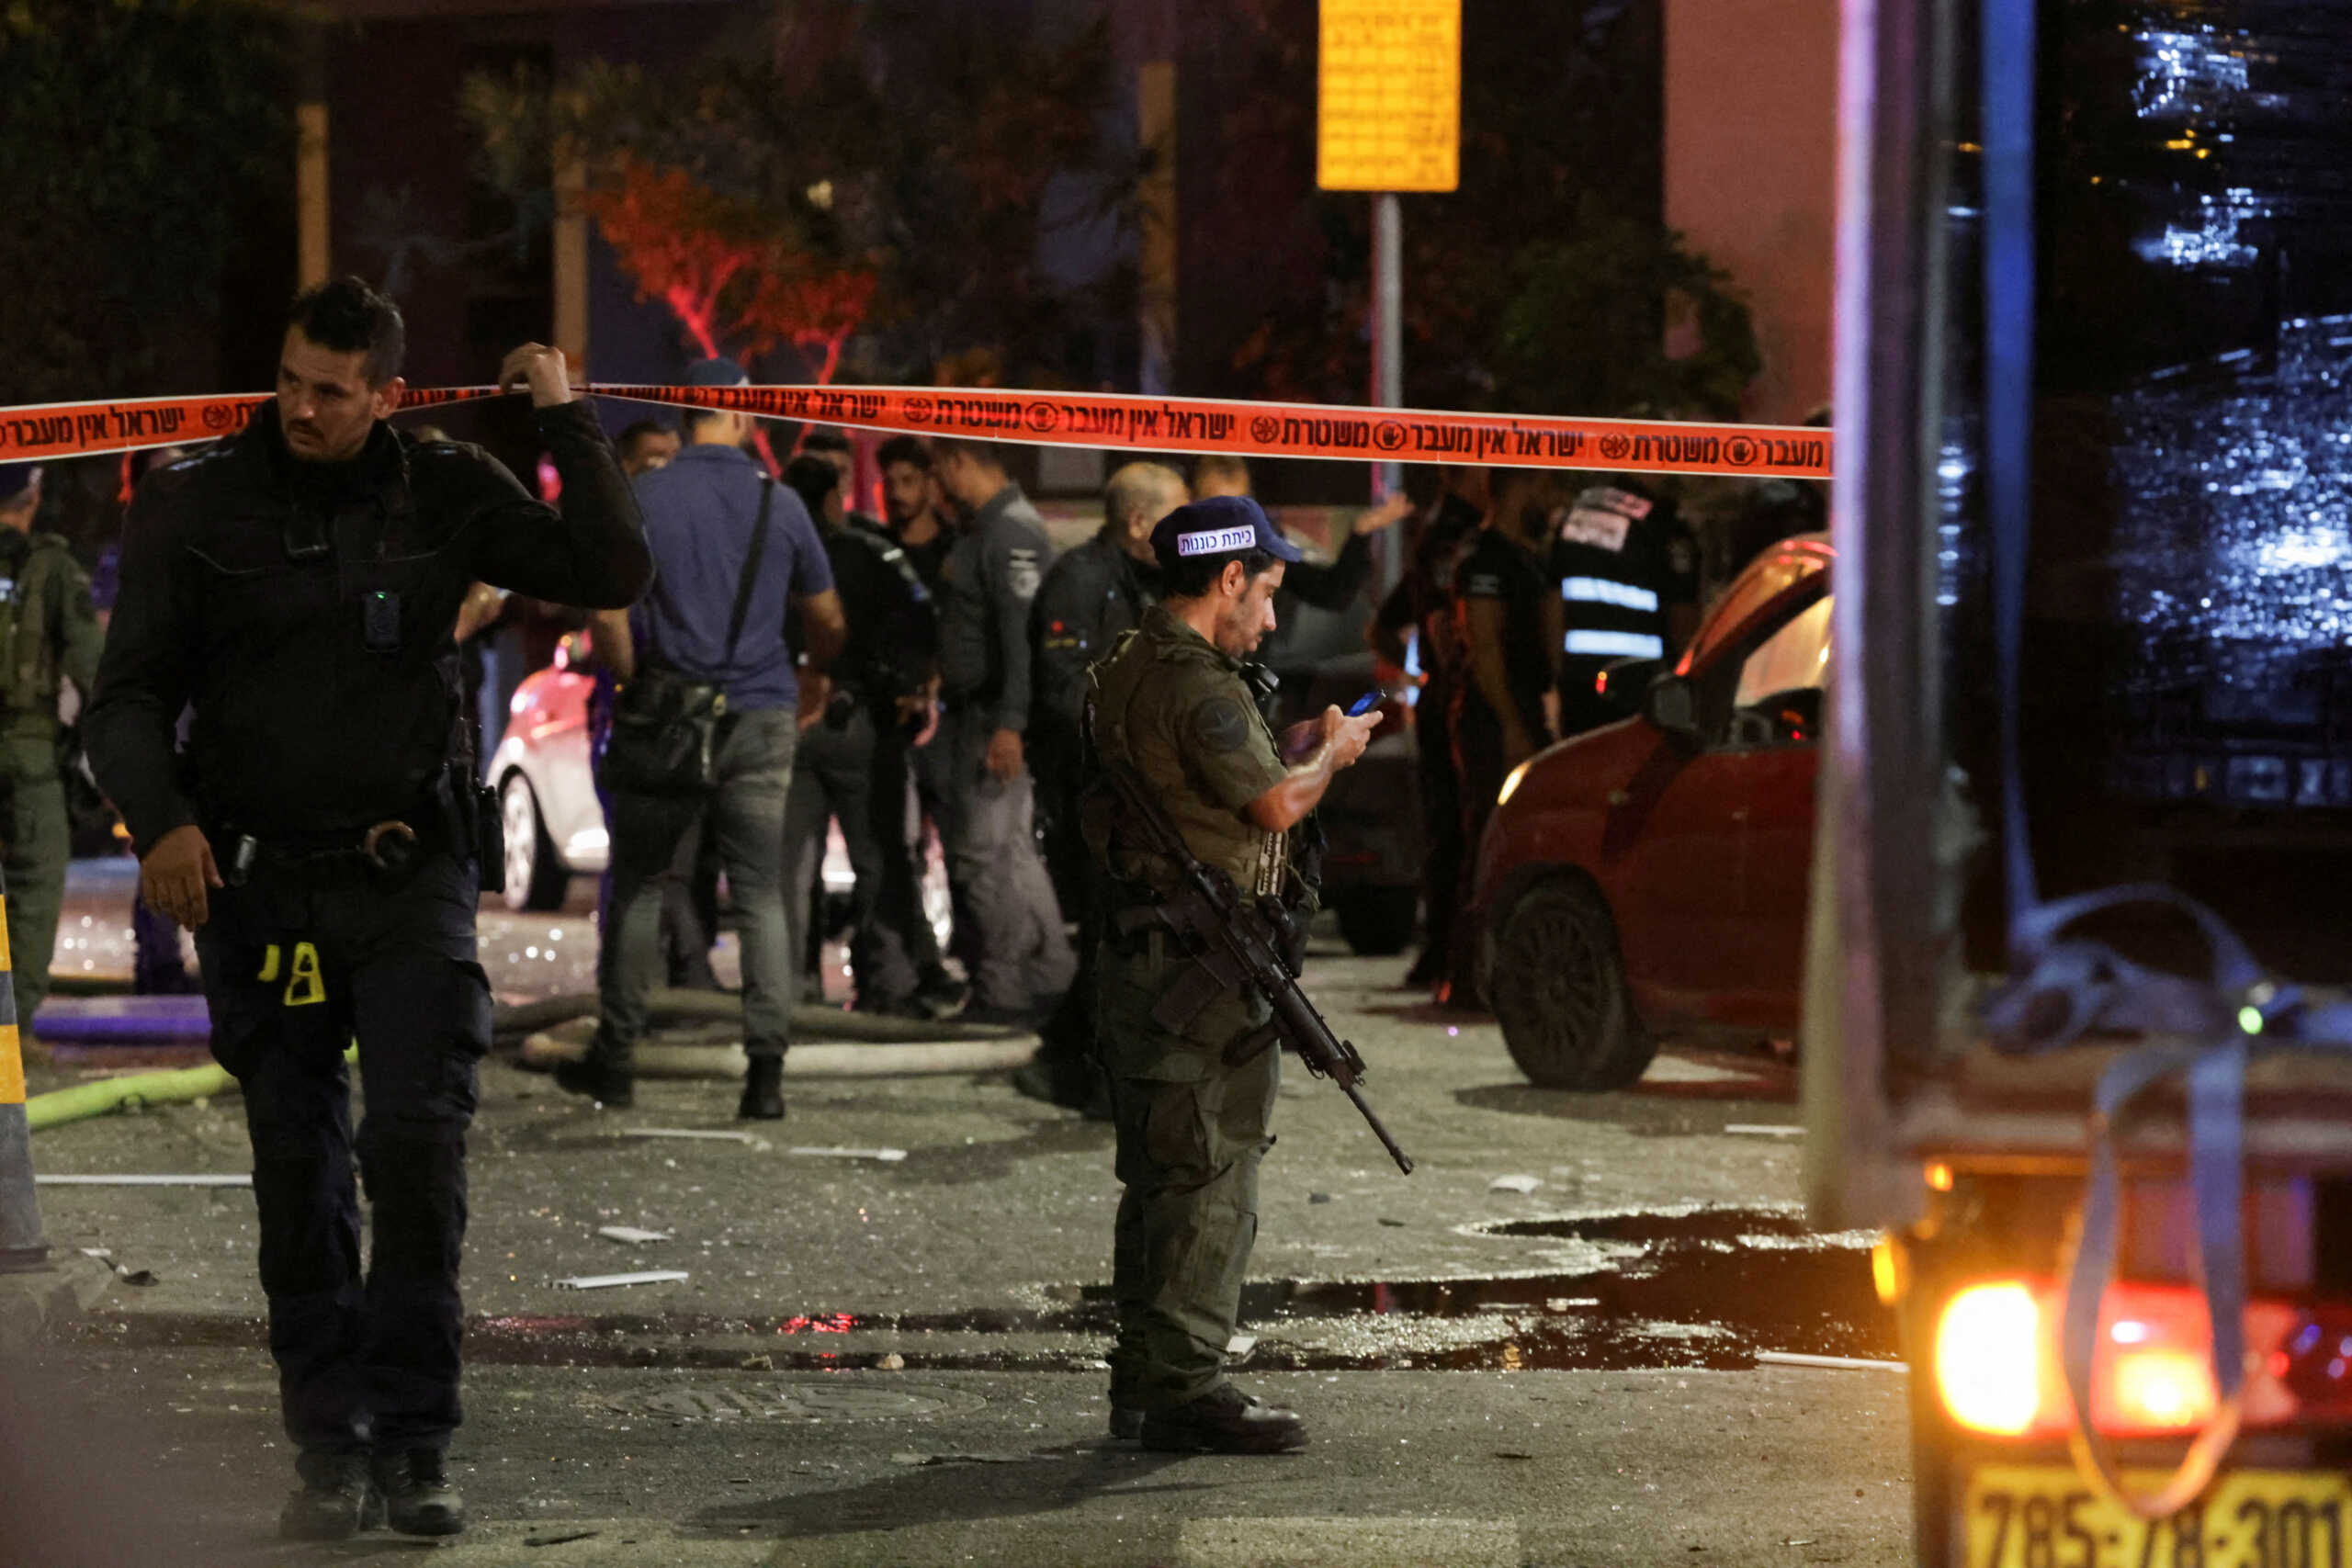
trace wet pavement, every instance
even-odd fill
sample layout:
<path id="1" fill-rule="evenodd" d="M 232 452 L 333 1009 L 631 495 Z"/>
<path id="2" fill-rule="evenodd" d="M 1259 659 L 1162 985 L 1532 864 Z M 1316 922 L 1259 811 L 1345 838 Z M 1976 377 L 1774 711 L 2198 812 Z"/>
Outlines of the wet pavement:
<path id="1" fill-rule="evenodd" d="M 750 1142 L 628 1134 L 735 1131 L 727 1083 L 646 1081 L 631 1111 L 599 1111 L 493 1058 L 470 1148 L 469 1418 L 451 1457 L 479 1521 L 450 1562 L 1300 1564 L 1906 1562 L 1905 1376 L 1867 1366 L 1896 1353 L 1871 1286 L 1866 1235 L 1811 1235 L 1795 1209 L 1794 1072 L 1777 1056 L 1669 1045 L 1640 1087 L 1586 1098 L 1526 1086 L 1486 1018 L 1431 1010 L 1392 986 L 1403 961 L 1354 960 L 1324 937 L 1308 972 L 1311 989 L 1374 1065 L 1368 1089 L 1421 1168 L 1400 1179 L 1340 1095 L 1297 1073 L 1283 1088 L 1235 1375 L 1314 1423 L 1307 1454 L 1272 1461 L 1148 1455 L 1102 1438 L 1108 1234 L 1115 1197 L 1107 1127 L 1020 1098 L 999 1074 L 796 1080 L 788 1122 Z M 277 1547 L 266 1534 L 287 1476 L 255 1285 L 252 1194 L 237 1188 L 42 1189 L 51 1244 L 107 1249 L 129 1275 L 47 1348 L 42 1429 L 61 1455 L 85 1440 L 115 1457 L 98 1474 L 139 1479 L 124 1529 L 150 1523 L 169 1496 L 175 1562 L 361 1562 L 415 1550 L 390 1536 L 325 1551 Z M 45 1131 L 34 1149 L 46 1172 L 235 1173 L 249 1167 L 234 1099 Z M 585 899 L 550 916 L 484 911 L 484 958 L 509 999 L 577 990 L 594 940 Z M 683 1280 L 580 1291 L 565 1280 L 641 1270 L 682 1271 Z M 1852 1359 L 1844 1371 L 1772 1362 L 1788 1353 Z M 664 1238 L 622 1243 L 597 1234 L 617 1224 Z M 889 1148 L 901 1161 L 808 1152 Z M 37 1068 L 36 1091 L 71 1077 Z"/>

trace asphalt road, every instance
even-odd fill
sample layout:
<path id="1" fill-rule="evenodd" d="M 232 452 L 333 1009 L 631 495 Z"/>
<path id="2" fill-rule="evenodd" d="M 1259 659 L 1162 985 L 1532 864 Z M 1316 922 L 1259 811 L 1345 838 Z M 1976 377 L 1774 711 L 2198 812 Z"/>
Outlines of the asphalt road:
<path id="1" fill-rule="evenodd" d="M 1484 1017 L 1437 1013 L 1393 986 L 1402 961 L 1352 959 L 1327 937 L 1309 967 L 1310 989 L 1374 1066 L 1369 1089 L 1420 1169 L 1400 1178 L 1339 1094 L 1295 1071 L 1283 1086 L 1238 1378 L 1311 1420 L 1311 1449 L 1282 1459 L 1170 1458 L 1107 1439 L 1102 1354 L 1113 1181 L 1108 1128 L 1018 1097 L 1000 1075 L 793 1079 L 790 1119 L 742 1140 L 639 1135 L 652 1128 L 735 1134 L 729 1084 L 645 1083 L 633 1111 L 600 1112 L 505 1061 L 489 1063 L 472 1152 L 468 1421 L 451 1453 L 476 1524 L 435 1561 L 509 1564 L 1304 1564 L 1896 1563 L 1909 1557 L 1903 1372 L 1783 1363 L 1781 1352 L 1883 1361 L 1894 1352 L 1870 1292 L 1864 1237 L 1809 1237 L 1795 1214 L 1797 1138 L 1748 1129 L 1793 1123 L 1793 1076 L 1773 1059 L 1670 1046 L 1635 1091 L 1588 1099 L 1528 1088 Z M 379 1533 L 334 1548 L 280 1546 L 269 1528 L 290 1479 L 261 1324 L 249 1190 L 50 1187 L 41 1199 L 53 1247 L 106 1249 L 119 1278 L 0 1389 L 0 1506 L 39 1499 L 7 1527 L 55 1535 L 23 1562 L 396 1562 L 426 1546 Z M 239 1173 L 248 1163 L 235 1100 L 49 1130 L 34 1145 L 44 1173 Z M 494 984 L 507 997 L 564 989 L 594 935 L 579 908 L 560 917 L 484 917 Z M 684 1280 L 581 1290 L 562 1280 L 631 1270 L 684 1270 Z M 67 921 L 68 941 L 103 942 L 108 916 L 85 897 L 93 925 Z M 667 1238 L 623 1243 L 597 1234 L 616 1224 Z M 807 1150 L 905 1151 L 897 1160 Z M 35 1091 L 74 1077 L 37 1067 Z"/>

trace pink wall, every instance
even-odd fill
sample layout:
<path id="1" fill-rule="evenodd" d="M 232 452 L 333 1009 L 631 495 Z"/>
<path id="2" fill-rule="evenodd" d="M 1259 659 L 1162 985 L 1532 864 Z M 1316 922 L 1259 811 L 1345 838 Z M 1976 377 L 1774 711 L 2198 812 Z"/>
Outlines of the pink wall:
<path id="1" fill-rule="evenodd" d="M 1666 0 L 1666 221 L 1729 274 L 1750 302 L 1765 366 L 1749 391 L 1747 416 L 1761 423 L 1795 423 L 1828 399 L 1830 389 L 1838 36 L 1837 0 Z"/>

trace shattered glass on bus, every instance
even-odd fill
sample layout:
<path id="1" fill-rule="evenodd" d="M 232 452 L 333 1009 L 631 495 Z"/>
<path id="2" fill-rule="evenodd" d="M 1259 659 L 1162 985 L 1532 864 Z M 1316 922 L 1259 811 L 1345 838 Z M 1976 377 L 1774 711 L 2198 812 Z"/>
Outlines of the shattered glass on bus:
<path id="1" fill-rule="evenodd" d="M 2213 904 L 2283 968 L 2352 967 L 2352 911 L 2337 912 L 2352 851 L 2352 6 L 2342 0 L 2222 4 L 2078 2 L 2043 7 L 2037 142 L 2034 509 L 2023 683 L 2029 802 L 2046 897 L 2130 880 L 2168 880 Z M 1962 676 L 1991 660 L 1988 549 L 1976 479 L 1979 345 L 1972 147 L 1957 143 L 1947 234 L 1951 350 L 1936 510 L 1952 748 L 1981 811 L 1995 800 L 1993 683 Z M 1997 963 L 1997 864 L 1981 856 L 1971 953 Z"/>

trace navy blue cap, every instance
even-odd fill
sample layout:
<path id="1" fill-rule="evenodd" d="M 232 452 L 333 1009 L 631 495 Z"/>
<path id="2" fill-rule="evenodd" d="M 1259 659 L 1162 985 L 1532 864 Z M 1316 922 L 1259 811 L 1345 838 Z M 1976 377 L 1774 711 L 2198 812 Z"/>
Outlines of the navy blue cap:
<path id="1" fill-rule="evenodd" d="M 0 503 L 13 502 L 38 483 L 42 473 L 41 466 L 35 463 L 0 464 Z"/>
<path id="2" fill-rule="evenodd" d="M 689 367 L 686 375 L 686 385 L 706 388 L 740 386 L 748 384 L 750 378 L 740 364 L 730 358 L 718 357 L 698 360 Z"/>
<path id="3" fill-rule="evenodd" d="M 1203 556 L 1239 555 L 1259 549 L 1284 563 L 1296 563 L 1303 554 L 1275 528 L 1253 497 L 1218 496 L 1193 502 L 1171 512 L 1154 527 L 1150 541 L 1163 570 L 1172 568 L 1180 559 Z"/>

